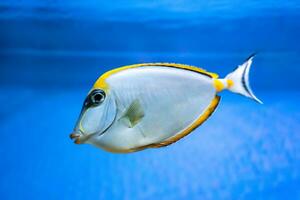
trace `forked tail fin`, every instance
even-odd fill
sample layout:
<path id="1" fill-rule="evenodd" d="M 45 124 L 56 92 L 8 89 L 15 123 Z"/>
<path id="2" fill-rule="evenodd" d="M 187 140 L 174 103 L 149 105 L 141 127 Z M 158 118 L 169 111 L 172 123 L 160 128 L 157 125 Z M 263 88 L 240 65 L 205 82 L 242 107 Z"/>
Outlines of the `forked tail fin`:
<path id="1" fill-rule="evenodd" d="M 232 92 L 240 94 L 250 98 L 261 104 L 262 104 L 262 100 L 261 102 L 254 94 L 251 89 L 249 81 L 249 73 L 253 58 L 254 58 L 255 54 L 252 54 L 243 64 L 239 66 L 232 72 L 228 74 L 225 78 L 225 79 L 228 84 L 227 89 L 231 91 Z"/>

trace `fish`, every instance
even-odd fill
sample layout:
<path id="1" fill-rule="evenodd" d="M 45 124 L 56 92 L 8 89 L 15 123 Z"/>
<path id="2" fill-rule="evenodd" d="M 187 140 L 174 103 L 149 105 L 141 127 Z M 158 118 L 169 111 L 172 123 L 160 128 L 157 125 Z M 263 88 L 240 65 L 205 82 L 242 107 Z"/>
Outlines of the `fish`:
<path id="1" fill-rule="evenodd" d="M 205 70 L 197 67 L 183 64 L 169 63 L 146 63 L 130 65 L 114 69 L 103 74 L 96 81 L 84 101 L 79 118 L 70 137 L 77 144 L 90 144 L 109 152 L 118 153 L 127 153 L 139 151 L 150 148 L 158 148 L 167 146 L 176 142 L 189 134 L 203 123 L 213 114 L 220 102 L 220 91 L 227 90 L 242 95 L 262 104 L 262 101 L 257 98 L 252 91 L 249 82 L 249 72 L 255 55 L 253 54 L 234 70 L 223 78 L 219 78 L 217 74 Z"/>

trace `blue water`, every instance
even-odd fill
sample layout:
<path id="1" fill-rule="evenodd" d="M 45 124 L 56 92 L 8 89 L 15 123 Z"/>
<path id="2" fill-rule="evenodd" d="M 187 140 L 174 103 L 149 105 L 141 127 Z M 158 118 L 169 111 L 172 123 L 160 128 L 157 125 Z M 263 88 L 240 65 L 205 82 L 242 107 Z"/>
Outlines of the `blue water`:
<path id="1" fill-rule="evenodd" d="M 0 199 L 195 199 L 300 199 L 300 108 L 297 104 L 300 100 L 300 38 L 300 1 L 227 1 L 174 1 L 164 0 L 159 2 L 130 0 L 109 2 L 92 0 L 63 2 L 26 0 L 26 1 L 7 0 L 0 3 L 0 106 L 1 141 L 0 150 Z M 220 105 L 209 120 L 187 137 L 166 148 L 151 149 L 131 154 L 111 154 L 88 145 L 76 145 L 67 137 L 73 128 L 85 96 L 96 79 L 105 71 L 123 65 L 145 62 L 175 62 L 196 65 L 225 76 L 253 52 L 258 52 L 250 76 L 252 88 L 264 104 L 260 105 L 248 99 L 225 91 L 221 93 L 222 99 Z"/>

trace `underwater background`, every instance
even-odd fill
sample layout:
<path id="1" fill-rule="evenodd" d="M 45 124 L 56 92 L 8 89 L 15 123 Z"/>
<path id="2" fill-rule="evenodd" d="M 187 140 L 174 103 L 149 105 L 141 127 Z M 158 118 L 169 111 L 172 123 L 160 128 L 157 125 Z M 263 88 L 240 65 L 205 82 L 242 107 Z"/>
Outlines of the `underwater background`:
<path id="1" fill-rule="evenodd" d="M 3 200 L 20 199 L 197 199 L 300 199 L 300 63 L 300 1 L 268 0 L 257 1 L 225 0 L 214 1 L 178 0 L 147 1 L 133 0 L 120 0 L 110 1 L 88 0 L 59 1 L 53 0 L 5 0 L 0 2 L 0 120 L 1 127 L 0 164 L 0 195 Z M 105 71 L 124 65 L 147 62 L 174 62 L 195 65 L 224 76 L 233 70 L 253 52 L 257 52 L 250 74 L 250 80 L 253 91 L 265 104 L 260 105 L 251 100 L 229 92 L 221 92 L 222 99 L 215 113 L 201 126 L 188 136 L 168 147 L 143 151 L 131 154 L 112 154 L 88 145 L 74 145 L 69 137 L 80 111 L 84 98 L 96 79 Z"/>

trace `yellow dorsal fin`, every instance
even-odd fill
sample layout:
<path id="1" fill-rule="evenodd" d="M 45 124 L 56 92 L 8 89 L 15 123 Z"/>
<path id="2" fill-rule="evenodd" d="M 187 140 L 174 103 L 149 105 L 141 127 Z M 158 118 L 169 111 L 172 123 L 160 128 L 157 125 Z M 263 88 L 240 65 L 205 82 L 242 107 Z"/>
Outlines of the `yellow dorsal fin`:
<path id="1" fill-rule="evenodd" d="M 174 63 L 146 63 L 142 64 L 138 64 L 141 66 L 159 66 L 172 67 L 182 69 L 184 69 L 196 72 L 210 76 L 212 78 L 218 78 L 218 75 L 214 73 L 209 72 L 204 69 L 194 66 L 182 64 Z"/>
<path id="2" fill-rule="evenodd" d="M 159 67 L 160 66 L 167 67 L 171 67 L 188 70 L 200 73 L 208 76 L 212 78 L 218 78 L 218 75 L 214 73 L 208 72 L 206 70 L 193 66 L 183 64 L 169 63 L 143 63 L 141 64 L 137 64 L 125 66 L 111 70 L 103 74 L 95 83 L 93 87 L 93 88 L 97 88 L 108 89 L 108 86 L 105 81 L 108 77 L 118 72 L 128 69 L 142 67 L 148 66 L 151 67 L 155 66 Z"/>

